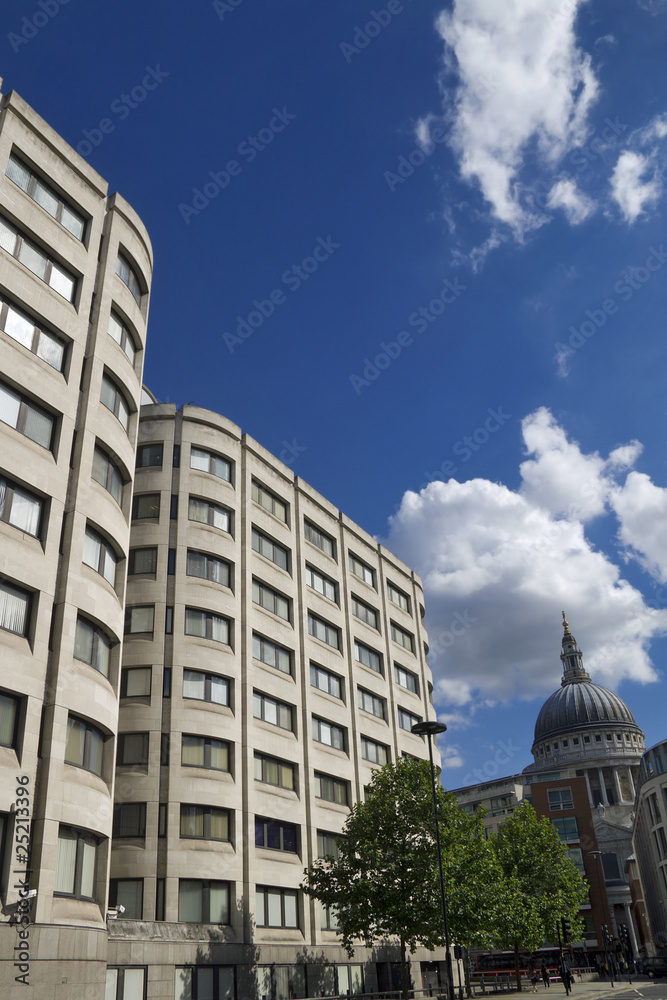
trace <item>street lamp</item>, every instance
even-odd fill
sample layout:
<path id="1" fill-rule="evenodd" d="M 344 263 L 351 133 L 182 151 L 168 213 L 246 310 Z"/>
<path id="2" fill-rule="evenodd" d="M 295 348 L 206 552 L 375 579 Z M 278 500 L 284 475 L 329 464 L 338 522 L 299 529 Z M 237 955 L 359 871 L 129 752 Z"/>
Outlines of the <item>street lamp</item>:
<path id="1" fill-rule="evenodd" d="M 588 855 L 597 858 L 595 866 L 597 877 L 600 900 L 602 909 L 603 923 L 603 928 L 606 927 L 608 932 L 610 924 L 605 924 L 604 920 L 605 914 L 604 902 L 606 897 L 608 902 L 608 898 L 603 894 L 601 877 L 602 861 L 602 851 L 588 851 Z M 609 968 L 610 980 L 612 987 L 614 986 L 614 971 L 613 966 L 608 954 L 608 934 L 601 928 L 601 933 L 603 941 L 605 961 Z M 609 915 L 609 919 L 611 922 L 611 911 L 608 905 Z"/>
<path id="2" fill-rule="evenodd" d="M 443 871 L 442 851 L 440 839 L 435 770 L 433 759 L 432 737 L 445 732 L 448 728 L 444 724 L 434 721 L 424 721 L 411 726 L 411 733 L 427 737 L 431 772 L 436 839 L 441 895 L 441 900 L 445 938 L 447 984 L 449 1000 L 454 1000 L 453 970 L 450 949 L 450 942 L 447 907 Z"/>

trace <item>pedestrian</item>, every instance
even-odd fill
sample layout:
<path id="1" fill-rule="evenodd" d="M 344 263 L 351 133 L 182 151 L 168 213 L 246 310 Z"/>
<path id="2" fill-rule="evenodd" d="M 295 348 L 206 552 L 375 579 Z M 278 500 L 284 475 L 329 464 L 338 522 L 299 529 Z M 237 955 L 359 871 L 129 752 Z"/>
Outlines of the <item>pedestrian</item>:
<path id="1" fill-rule="evenodd" d="M 550 988 L 550 979 L 548 970 L 544 959 L 542 959 L 541 968 L 541 974 L 543 982 L 545 988 Z"/>
<path id="2" fill-rule="evenodd" d="M 571 983 L 570 968 L 569 964 L 565 958 L 562 958 L 560 963 L 559 970 L 562 982 L 565 988 L 566 994 L 569 995 L 571 987 Z"/>
<path id="3" fill-rule="evenodd" d="M 534 968 L 530 968 L 530 979 L 533 988 L 532 993 L 537 993 L 538 992 L 537 988 L 537 984 L 539 980 L 538 972 Z"/>

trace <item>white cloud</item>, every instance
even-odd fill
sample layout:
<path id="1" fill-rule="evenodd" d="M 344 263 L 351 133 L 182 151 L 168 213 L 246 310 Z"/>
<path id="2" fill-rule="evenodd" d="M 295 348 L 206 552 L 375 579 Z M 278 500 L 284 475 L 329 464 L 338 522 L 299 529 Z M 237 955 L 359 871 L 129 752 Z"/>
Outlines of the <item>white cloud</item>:
<path id="1" fill-rule="evenodd" d="M 547 207 L 551 209 L 562 208 L 570 225 L 577 225 L 588 219 L 596 210 L 596 202 L 584 193 L 579 191 L 575 182 L 566 178 L 556 182 L 551 189 L 548 196 Z"/>
<path id="2" fill-rule="evenodd" d="M 443 770 L 448 769 L 456 769 L 462 767 L 464 760 L 462 756 L 460 747 L 450 744 L 442 744 L 442 740 L 440 745 L 438 746 Z"/>
<path id="3" fill-rule="evenodd" d="M 619 520 L 619 539 L 626 548 L 628 555 L 636 559 L 649 573 L 662 582 L 667 582 L 667 490 L 657 486 L 644 474 L 631 471 L 622 487 L 613 492 L 610 502 Z"/>
<path id="4" fill-rule="evenodd" d="M 659 173 L 655 166 L 654 159 L 651 155 L 646 156 L 631 150 L 625 150 L 620 154 L 611 177 L 612 198 L 618 205 L 625 220 L 631 224 L 649 208 L 656 204 L 660 196 L 662 188 Z M 650 173 L 650 178 L 645 176 Z"/>

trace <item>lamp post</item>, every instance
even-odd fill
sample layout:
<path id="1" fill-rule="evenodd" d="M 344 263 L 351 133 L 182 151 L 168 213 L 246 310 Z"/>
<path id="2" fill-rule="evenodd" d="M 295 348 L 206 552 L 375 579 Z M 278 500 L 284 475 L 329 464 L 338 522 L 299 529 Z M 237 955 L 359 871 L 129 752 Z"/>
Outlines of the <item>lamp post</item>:
<path id="1" fill-rule="evenodd" d="M 596 860 L 595 866 L 596 870 L 599 894 L 602 908 L 603 926 L 607 928 L 607 933 L 604 929 L 600 929 L 603 941 L 605 961 L 609 968 L 610 980 L 612 987 L 614 986 L 614 969 L 608 953 L 608 932 L 610 925 L 604 922 L 605 912 L 604 902 L 606 897 L 606 890 L 603 895 L 601 874 L 602 864 L 602 852 L 600 850 L 588 852 L 589 856 L 593 856 Z M 609 919 L 611 923 L 611 911 L 608 904 Z"/>
<path id="2" fill-rule="evenodd" d="M 442 853 L 440 838 L 435 769 L 433 760 L 432 737 L 445 732 L 447 728 L 444 724 L 429 720 L 415 724 L 410 730 L 414 734 L 427 737 L 428 743 L 431 774 L 437 850 L 445 940 L 447 987 L 449 1000 L 454 1000 L 453 970 L 450 949 L 450 941 L 446 898 L 444 881 Z"/>

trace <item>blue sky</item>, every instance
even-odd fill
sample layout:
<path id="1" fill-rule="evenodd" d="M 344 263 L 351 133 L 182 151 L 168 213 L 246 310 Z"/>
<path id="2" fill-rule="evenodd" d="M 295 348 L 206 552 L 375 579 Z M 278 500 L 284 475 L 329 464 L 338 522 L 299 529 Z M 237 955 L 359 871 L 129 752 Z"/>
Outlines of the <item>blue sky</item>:
<path id="1" fill-rule="evenodd" d="M 162 401 L 204 405 L 227 415 L 420 572 L 424 578 L 438 710 L 450 727 L 444 742 L 447 786 L 519 770 L 529 762 L 533 723 L 543 699 L 560 683 L 560 611 L 564 608 L 594 678 L 624 696 L 652 744 L 665 737 L 664 689 L 667 621 L 667 521 L 665 397 L 665 165 L 667 154 L 667 2 L 651 0 L 382 0 L 378 3 L 235 0 L 186 4 L 100 0 L 5 0 L 3 90 L 15 89 L 133 205 L 152 234 L 155 264 L 145 381 Z"/>

